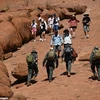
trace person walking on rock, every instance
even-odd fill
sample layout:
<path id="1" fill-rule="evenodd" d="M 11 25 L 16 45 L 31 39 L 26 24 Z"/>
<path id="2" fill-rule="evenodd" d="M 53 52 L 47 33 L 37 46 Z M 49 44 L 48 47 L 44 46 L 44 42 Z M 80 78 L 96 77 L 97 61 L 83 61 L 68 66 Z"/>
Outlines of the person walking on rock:
<path id="1" fill-rule="evenodd" d="M 83 27 L 85 38 L 89 38 L 90 25 L 91 20 L 89 16 L 89 14 L 85 13 L 83 18 L 82 21 Z"/>
<path id="2" fill-rule="evenodd" d="M 60 58 L 61 46 L 63 44 L 63 40 L 61 36 L 59 35 L 57 30 L 55 30 L 54 33 L 53 37 L 52 35 L 51 43 L 51 47 L 53 47 L 55 51 L 55 52 L 59 53 L 57 54 L 58 58 Z"/>
<path id="3" fill-rule="evenodd" d="M 36 34 L 37 28 L 37 24 L 35 20 L 32 20 L 31 26 L 33 38 L 34 38 L 34 41 L 36 41 Z"/>
<path id="4" fill-rule="evenodd" d="M 27 54 L 26 61 L 28 65 L 28 71 L 27 82 L 27 86 L 31 85 L 30 80 L 31 82 L 31 79 L 35 80 L 35 78 L 38 74 L 38 58 L 37 51 L 36 50 L 32 50 L 32 51 L 28 56 Z"/>
<path id="5" fill-rule="evenodd" d="M 100 51 L 98 47 L 96 47 L 98 46 L 94 47 L 94 49 L 93 49 L 91 54 L 90 57 L 91 68 L 93 75 L 92 79 L 93 77 L 93 79 L 97 78 L 98 75 L 98 81 L 100 81 Z M 97 74 L 95 69 L 95 67 L 97 70 Z"/>
<path id="6" fill-rule="evenodd" d="M 51 47 L 50 49 L 45 56 L 44 60 L 43 61 L 43 66 L 46 67 L 47 75 L 50 83 L 53 79 L 53 72 L 55 68 L 58 68 L 58 58 L 53 48 Z"/>
<path id="7" fill-rule="evenodd" d="M 61 58 L 61 59 L 63 63 L 63 59 L 64 60 L 66 64 L 66 68 L 68 77 L 70 77 L 71 70 L 72 64 L 72 62 L 76 60 L 73 55 L 73 47 L 72 49 L 71 45 L 66 45 L 64 49 L 63 50 Z"/>
<path id="8" fill-rule="evenodd" d="M 73 38 L 77 37 L 75 35 L 77 34 L 75 32 L 77 28 L 77 22 L 78 24 L 79 20 L 77 20 L 75 15 L 72 15 L 72 16 L 68 22 L 70 23 L 70 32 L 72 36 L 72 38 Z"/>
<path id="9" fill-rule="evenodd" d="M 47 29 L 47 25 L 46 21 L 42 18 L 40 21 L 40 30 L 41 36 L 40 41 L 43 41 L 41 42 L 46 41 L 45 32 L 46 34 Z"/>
<path id="10" fill-rule="evenodd" d="M 50 31 L 49 35 L 52 35 L 53 33 L 53 27 L 54 27 L 53 23 L 54 19 L 53 14 L 51 14 L 48 19 L 48 24 Z"/>
<path id="11" fill-rule="evenodd" d="M 67 45 L 72 45 L 71 36 L 71 34 L 70 34 L 68 29 L 65 29 L 63 32 L 63 41 L 64 47 Z"/>

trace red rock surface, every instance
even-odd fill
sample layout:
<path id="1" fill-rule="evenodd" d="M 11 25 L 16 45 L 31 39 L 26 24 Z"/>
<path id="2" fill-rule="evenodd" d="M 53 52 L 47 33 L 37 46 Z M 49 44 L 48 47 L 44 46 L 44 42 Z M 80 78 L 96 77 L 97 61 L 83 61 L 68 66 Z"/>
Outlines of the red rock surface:
<path id="1" fill-rule="evenodd" d="M 99 81 L 90 79 L 91 75 L 92 77 L 92 71 L 91 73 L 89 62 L 84 62 L 78 61 L 78 58 L 86 54 L 90 53 L 94 46 L 99 46 L 100 48 L 100 33 L 99 35 L 100 29 L 100 5 L 100 1 L 98 0 L 71 0 L 73 1 L 68 0 L 62 1 L 64 0 L 50 0 L 50 3 L 54 5 L 59 5 L 64 2 L 68 4 L 68 8 L 71 5 L 79 5 L 77 4 L 86 5 L 87 7 L 87 11 L 90 15 L 91 19 L 90 34 L 90 38 L 88 39 L 83 39 L 84 35 L 84 33 L 82 27 L 82 23 L 81 23 L 83 15 L 77 15 L 77 19 L 81 21 L 80 22 L 76 31 L 76 38 L 72 40 L 73 44 L 72 46 L 75 48 L 78 53 L 78 57 L 76 62 L 72 65 L 72 71 L 73 73 L 70 78 L 67 77 L 64 72 L 66 71 L 65 64 L 66 63 L 60 63 L 60 58 L 59 61 L 59 65 L 58 69 L 55 69 L 54 74 L 55 78 L 56 77 L 50 84 L 48 81 L 44 81 L 47 77 L 45 68 L 43 68 L 42 63 L 44 56 L 49 49 L 50 47 L 50 41 L 51 37 L 47 35 L 46 36 L 47 40 L 46 42 L 42 42 L 38 41 L 39 37 L 37 37 L 37 41 L 35 42 L 31 41 L 21 47 L 20 50 L 17 51 L 13 53 L 13 57 L 9 59 L 4 61 L 5 65 L 6 65 L 9 72 L 10 78 L 12 83 L 13 83 L 17 80 L 11 75 L 11 71 L 15 68 L 16 68 L 17 64 L 21 63 L 25 63 L 25 58 L 28 53 L 34 48 L 38 51 L 39 59 L 39 74 L 37 77 L 38 82 L 28 87 L 25 84 L 25 82 L 17 84 L 11 87 L 15 94 L 23 94 L 26 98 L 27 96 L 27 100 L 100 100 L 100 83 Z M 25 7 L 26 6 L 21 6 L 24 4 L 24 0 L 23 1 L 17 0 L 13 0 L 9 3 L 14 4 L 12 5 L 10 10 L 14 10 Z M 40 1 L 42 0 L 37 0 L 32 4 L 35 4 L 34 7 L 39 5 L 40 4 L 46 4 L 47 2 L 47 0 L 43 0 L 43 2 Z M 65 25 L 64 28 L 68 28 L 69 26 L 68 20 L 66 19 L 61 22 Z M 63 30 L 63 29 L 62 28 L 59 32 L 61 35 Z"/>

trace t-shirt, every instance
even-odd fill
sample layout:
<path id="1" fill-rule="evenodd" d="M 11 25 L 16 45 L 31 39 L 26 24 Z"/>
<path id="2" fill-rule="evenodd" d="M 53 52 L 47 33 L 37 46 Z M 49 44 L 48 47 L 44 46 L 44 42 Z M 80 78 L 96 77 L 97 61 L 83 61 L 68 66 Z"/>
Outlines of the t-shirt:
<path id="1" fill-rule="evenodd" d="M 34 23 L 31 24 L 32 28 L 36 28 L 37 24 L 37 23 L 32 24 Z"/>
<path id="2" fill-rule="evenodd" d="M 84 17 L 82 21 L 83 23 L 83 25 L 87 25 L 88 22 L 89 24 L 90 20 L 91 22 L 90 17 L 86 16 L 88 17 Z"/>
<path id="3" fill-rule="evenodd" d="M 51 25 L 53 25 L 53 20 L 55 19 L 50 17 L 48 20 L 48 24 Z"/>

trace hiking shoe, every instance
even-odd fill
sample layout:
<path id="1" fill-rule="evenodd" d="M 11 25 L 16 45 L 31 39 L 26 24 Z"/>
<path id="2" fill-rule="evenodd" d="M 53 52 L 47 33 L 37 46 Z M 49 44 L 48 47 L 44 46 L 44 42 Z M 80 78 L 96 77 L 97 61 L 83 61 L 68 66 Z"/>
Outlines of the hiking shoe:
<path id="1" fill-rule="evenodd" d="M 93 78 L 97 78 L 97 75 L 95 74 L 91 77 Z"/>
<path id="2" fill-rule="evenodd" d="M 97 79 L 97 75 L 95 73 L 92 77 L 93 80 L 96 80 Z"/>
<path id="3" fill-rule="evenodd" d="M 29 82 L 27 82 L 27 86 L 30 86 L 32 84 Z"/>
<path id="4" fill-rule="evenodd" d="M 53 79 L 49 79 L 49 82 L 53 81 L 51 80 Z"/>
<path id="5" fill-rule="evenodd" d="M 46 39 L 42 40 L 45 41 L 46 41 Z"/>
<path id="6" fill-rule="evenodd" d="M 43 42 L 43 39 L 42 38 L 38 39 L 42 42 Z"/>
<path id="7" fill-rule="evenodd" d="M 86 38 L 89 38 L 89 35 L 87 35 Z"/>
<path id="8" fill-rule="evenodd" d="M 98 77 L 98 81 L 100 81 L 100 77 Z"/>
<path id="9" fill-rule="evenodd" d="M 50 83 L 52 80 L 49 80 Z"/>
<path id="10" fill-rule="evenodd" d="M 35 76 L 34 75 L 31 79 L 31 80 L 35 80 Z"/>
<path id="11" fill-rule="evenodd" d="M 68 73 L 68 77 L 70 77 L 70 73 Z"/>

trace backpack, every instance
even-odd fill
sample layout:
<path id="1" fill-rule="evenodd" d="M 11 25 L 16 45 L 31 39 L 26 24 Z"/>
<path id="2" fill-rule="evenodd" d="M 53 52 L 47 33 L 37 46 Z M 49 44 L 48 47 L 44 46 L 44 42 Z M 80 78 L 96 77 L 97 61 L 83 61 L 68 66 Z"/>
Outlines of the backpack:
<path id="1" fill-rule="evenodd" d="M 30 55 L 27 55 L 26 59 L 27 63 L 36 63 L 36 56 L 35 58 L 32 54 L 28 54 Z"/>
<path id="2" fill-rule="evenodd" d="M 66 46 L 65 49 L 65 55 L 71 55 L 72 49 L 70 46 Z"/>
<path id="3" fill-rule="evenodd" d="M 94 50 L 94 52 L 93 59 L 96 60 L 100 60 L 100 50 Z"/>
<path id="4" fill-rule="evenodd" d="M 54 60 L 55 58 L 55 54 L 54 50 L 50 50 L 48 53 L 47 58 L 49 60 Z"/>
<path id="5" fill-rule="evenodd" d="M 52 23 L 56 24 L 58 21 L 58 19 L 56 18 L 54 18 L 54 22 Z"/>
<path id="6" fill-rule="evenodd" d="M 74 47 L 72 51 L 72 56 L 74 59 L 75 61 L 76 59 L 78 56 L 78 55 L 74 49 Z"/>

